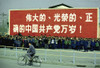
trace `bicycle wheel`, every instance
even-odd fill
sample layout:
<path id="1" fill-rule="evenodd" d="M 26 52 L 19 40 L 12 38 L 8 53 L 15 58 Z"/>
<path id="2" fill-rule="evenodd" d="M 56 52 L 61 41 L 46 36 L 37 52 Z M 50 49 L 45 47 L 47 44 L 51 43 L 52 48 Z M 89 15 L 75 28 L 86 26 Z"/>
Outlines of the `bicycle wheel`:
<path id="1" fill-rule="evenodd" d="M 41 66 L 42 60 L 38 57 L 40 56 L 34 56 L 33 61 L 33 65 L 36 66 Z"/>
<path id="2" fill-rule="evenodd" d="M 27 64 L 27 60 L 25 56 L 19 56 L 17 60 L 17 63 L 20 65 L 26 65 Z"/>

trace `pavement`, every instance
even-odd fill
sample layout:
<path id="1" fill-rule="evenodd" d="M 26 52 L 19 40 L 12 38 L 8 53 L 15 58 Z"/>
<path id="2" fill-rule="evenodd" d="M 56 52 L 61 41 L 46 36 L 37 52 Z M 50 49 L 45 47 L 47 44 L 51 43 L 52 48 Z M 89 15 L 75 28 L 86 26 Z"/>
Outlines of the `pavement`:
<path id="1" fill-rule="evenodd" d="M 3 68 L 14 68 L 12 67 L 16 68 L 20 68 L 22 67 L 27 68 L 25 67 L 30 68 L 100 68 L 100 51 L 96 51 L 90 52 L 92 51 L 84 52 L 82 50 L 80 51 L 69 49 L 36 49 L 36 55 L 40 55 L 39 56 L 42 60 L 43 61 L 41 67 L 31 66 L 25 65 L 27 66 L 21 66 L 17 64 L 17 60 L 18 56 L 23 55 L 27 52 L 25 51 L 27 50 L 19 49 L 14 48 L 16 49 L 4 48 L 0 48 L 0 66 Z"/>
<path id="2" fill-rule="evenodd" d="M 0 58 L 0 68 L 95 68 L 93 67 L 80 67 L 74 66 L 60 65 L 52 64 L 42 63 L 40 67 L 37 67 L 33 65 L 34 66 L 30 66 L 28 65 L 22 66 L 17 64 L 17 60 L 7 59 L 8 58 L 4 59 L 6 58 Z"/>

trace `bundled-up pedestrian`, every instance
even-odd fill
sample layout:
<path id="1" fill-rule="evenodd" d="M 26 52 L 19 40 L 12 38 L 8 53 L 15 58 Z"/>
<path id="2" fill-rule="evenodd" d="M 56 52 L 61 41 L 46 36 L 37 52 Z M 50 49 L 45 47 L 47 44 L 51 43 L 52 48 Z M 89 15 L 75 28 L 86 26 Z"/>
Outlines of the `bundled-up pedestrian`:
<path id="1" fill-rule="evenodd" d="M 69 38 L 68 40 L 68 44 L 67 44 L 69 49 L 73 48 L 72 47 L 71 44 L 71 40 Z"/>
<path id="2" fill-rule="evenodd" d="M 80 41 L 77 37 L 76 44 L 77 50 L 80 51 L 81 45 L 80 46 Z"/>
<path id="3" fill-rule="evenodd" d="M 55 43 L 55 38 L 52 37 L 50 41 L 50 48 L 55 49 L 55 45 L 56 41 Z"/>
<path id="4" fill-rule="evenodd" d="M 24 41 L 24 47 L 27 48 L 29 47 L 27 38 L 25 38 Z"/>
<path id="5" fill-rule="evenodd" d="M 98 50 L 99 50 L 99 40 L 96 40 L 95 43 L 95 49 Z"/>
<path id="6" fill-rule="evenodd" d="M 64 49 L 65 43 L 65 39 L 63 37 L 62 39 L 62 49 Z"/>
<path id="7" fill-rule="evenodd" d="M 95 40 L 93 38 L 91 41 L 91 51 L 94 51 L 95 44 Z"/>
<path id="8" fill-rule="evenodd" d="M 75 49 L 76 47 L 76 40 L 77 39 L 73 38 L 72 37 L 71 42 L 72 49 Z"/>
<path id="9" fill-rule="evenodd" d="M 48 49 L 48 38 L 46 36 L 44 40 L 45 48 L 46 49 Z"/>
<path id="10" fill-rule="evenodd" d="M 87 39 L 84 39 L 84 52 L 88 52 L 88 43 Z"/>
<path id="11" fill-rule="evenodd" d="M 58 47 L 56 48 L 61 48 L 62 46 L 62 41 L 60 37 L 59 36 L 58 43 Z"/>
<path id="12" fill-rule="evenodd" d="M 67 49 L 68 47 L 68 39 L 66 37 L 64 43 L 64 48 Z"/>

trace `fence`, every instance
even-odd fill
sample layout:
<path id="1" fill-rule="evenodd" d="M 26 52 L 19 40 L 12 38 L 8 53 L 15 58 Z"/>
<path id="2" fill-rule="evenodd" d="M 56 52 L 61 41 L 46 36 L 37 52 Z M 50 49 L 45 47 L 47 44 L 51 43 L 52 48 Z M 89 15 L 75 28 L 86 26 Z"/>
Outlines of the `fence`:
<path id="1" fill-rule="evenodd" d="M 42 60 L 43 62 L 50 63 L 55 63 L 66 64 L 70 64 L 77 65 L 75 64 L 80 65 L 100 65 L 100 55 L 99 51 L 88 52 L 84 52 L 73 50 L 65 49 L 67 50 L 57 49 L 52 50 L 54 49 L 36 49 L 36 55 L 40 55 L 39 56 Z M 0 55 L 3 56 L 10 56 L 16 58 L 21 55 L 23 55 L 27 52 L 24 50 L 28 48 L 19 47 L 7 46 L 0 46 L 1 47 L 0 50 Z"/>

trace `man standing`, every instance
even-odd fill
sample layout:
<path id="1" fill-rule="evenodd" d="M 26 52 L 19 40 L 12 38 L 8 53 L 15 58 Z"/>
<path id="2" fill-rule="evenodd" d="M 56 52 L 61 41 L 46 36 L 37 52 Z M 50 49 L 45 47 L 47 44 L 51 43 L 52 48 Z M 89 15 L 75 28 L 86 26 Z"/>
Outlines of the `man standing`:
<path id="1" fill-rule="evenodd" d="M 84 39 L 84 52 L 88 52 L 88 43 L 87 39 Z"/>
<path id="2" fill-rule="evenodd" d="M 44 40 L 45 45 L 45 49 L 48 49 L 48 38 L 46 36 Z"/>
<path id="3" fill-rule="evenodd" d="M 95 40 L 93 39 L 92 38 L 91 45 L 91 51 L 94 51 L 95 44 Z"/>
<path id="4" fill-rule="evenodd" d="M 26 37 L 24 40 L 24 47 L 27 48 L 28 48 L 28 41 Z"/>

